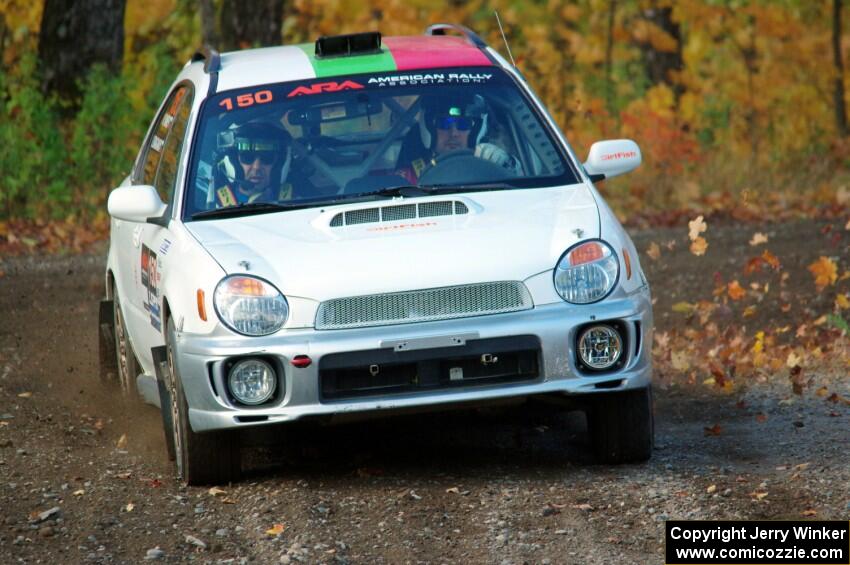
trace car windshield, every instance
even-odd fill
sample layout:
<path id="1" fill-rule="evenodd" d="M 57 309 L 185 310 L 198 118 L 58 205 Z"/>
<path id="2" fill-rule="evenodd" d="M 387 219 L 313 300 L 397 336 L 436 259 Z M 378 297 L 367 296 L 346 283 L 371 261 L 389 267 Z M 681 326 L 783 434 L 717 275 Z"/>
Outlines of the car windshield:
<path id="1" fill-rule="evenodd" d="M 266 85 L 218 93 L 203 104 L 183 216 L 187 219 L 230 215 L 248 204 L 271 203 L 284 206 L 244 207 L 253 210 L 285 210 L 323 203 L 450 191 L 540 187 L 578 183 L 575 171 L 532 105 L 511 77 L 493 66 L 355 75 Z"/>

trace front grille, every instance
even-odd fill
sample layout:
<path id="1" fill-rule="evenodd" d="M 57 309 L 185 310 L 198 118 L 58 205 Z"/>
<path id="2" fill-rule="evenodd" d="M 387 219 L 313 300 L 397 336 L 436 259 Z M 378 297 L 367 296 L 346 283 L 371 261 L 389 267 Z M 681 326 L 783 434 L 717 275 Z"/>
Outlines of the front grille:
<path id="1" fill-rule="evenodd" d="M 412 291 L 352 297 L 330 300 L 320 304 L 317 314 L 315 327 L 319 330 L 353 328 L 432 321 L 518 311 L 530 309 L 534 306 L 530 294 L 523 283 L 515 281 L 503 281 Z"/>

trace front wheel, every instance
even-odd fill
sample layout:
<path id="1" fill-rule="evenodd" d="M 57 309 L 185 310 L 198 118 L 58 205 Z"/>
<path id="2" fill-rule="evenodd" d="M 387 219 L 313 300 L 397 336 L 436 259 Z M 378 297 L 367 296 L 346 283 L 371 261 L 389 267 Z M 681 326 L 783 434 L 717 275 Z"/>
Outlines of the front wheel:
<path id="1" fill-rule="evenodd" d="M 651 386 L 642 389 L 600 394 L 593 399 L 588 411 L 588 422 L 590 435 L 597 460 L 603 463 L 615 464 L 643 462 L 650 458 L 654 442 L 654 421 Z"/>
<path id="2" fill-rule="evenodd" d="M 162 410 L 170 409 L 173 425 L 173 444 L 179 477 L 189 485 L 224 484 L 238 479 L 241 472 L 241 458 L 238 431 L 233 430 L 199 433 L 192 431 L 188 415 L 188 405 L 180 376 L 175 363 L 176 332 L 172 320 L 167 321 L 167 377 L 171 407 L 163 405 Z"/>

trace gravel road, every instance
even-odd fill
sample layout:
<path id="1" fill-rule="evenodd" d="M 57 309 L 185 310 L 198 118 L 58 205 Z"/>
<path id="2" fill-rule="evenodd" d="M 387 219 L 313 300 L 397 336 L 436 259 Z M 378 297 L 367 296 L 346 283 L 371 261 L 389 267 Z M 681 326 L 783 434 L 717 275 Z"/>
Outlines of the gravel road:
<path id="1" fill-rule="evenodd" d="M 615 467 L 593 464 L 582 414 L 529 405 L 480 412 L 454 412 L 324 428 L 300 427 L 273 430 L 247 450 L 248 474 L 242 482 L 210 489 L 181 487 L 166 459 L 161 421 L 154 407 L 125 404 L 101 388 L 97 376 L 97 303 L 102 293 L 103 249 L 91 256 L 7 258 L 0 262 L 0 443 L 0 563 L 135 563 L 139 562 L 260 563 L 663 563 L 663 522 L 669 518 L 708 519 L 847 519 L 850 514 L 850 406 L 827 401 L 812 392 L 821 384 L 850 398 L 847 372 L 809 370 L 814 381 L 803 395 L 793 395 L 785 373 L 736 387 L 732 393 L 670 379 L 656 393 L 657 447 L 647 464 Z M 687 229 L 652 230 L 635 234 L 640 251 L 653 242 L 681 241 L 657 260 L 642 258 L 655 294 L 657 326 L 672 331 L 682 319 L 669 314 L 672 303 L 710 296 L 712 274 L 745 263 L 753 227 L 711 226 L 709 254 L 697 260 L 687 252 Z M 823 224 L 805 223 L 760 227 L 771 236 L 771 247 L 795 279 L 798 298 L 814 291 L 804 265 L 823 254 L 848 259 L 847 248 L 821 236 Z"/>

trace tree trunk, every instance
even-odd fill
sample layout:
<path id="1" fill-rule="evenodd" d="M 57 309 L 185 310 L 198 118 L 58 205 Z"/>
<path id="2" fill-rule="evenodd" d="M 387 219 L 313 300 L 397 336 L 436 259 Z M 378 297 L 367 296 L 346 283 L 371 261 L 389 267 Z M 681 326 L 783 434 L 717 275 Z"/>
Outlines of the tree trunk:
<path id="1" fill-rule="evenodd" d="M 200 0 L 201 29 L 202 37 L 202 43 L 218 49 L 219 40 L 217 32 L 215 7 L 213 0 Z"/>
<path id="2" fill-rule="evenodd" d="M 284 0 L 257 0 L 253 2 L 246 2 L 242 0 L 223 0 L 220 17 L 221 25 L 221 41 L 223 50 L 229 50 L 247 48 L 255 46 L 275 46 L 281 44 L 281 35 L 283 16 Z"/>
<path id="3" fill-rule="evenodd" d="M 843 137 L 848 136 L 848 122 L 845 102 L 844 71 L 843 60 L 841 48 L 841 24 L 842 0 L 833 0 L 833 10 L 832 43 L 835 71 L 834 100 L 835 108 L 836 124 L 839 135 Z"/>
<path id="4" fill-rule="evenodd" d="M 605 57 L 605 84 L 606 104 L 608 111 L 613 113 L 614 109 L 614 88 L 612 70 L 613 72 L 613 49 L 614 37 L 613 39 L 616 12 L 617 0 L 609 0 L 609 5 L 607 27 L 607 33 Z"/>
<path id="5" fill-rule="evenodd" d="M 79 103 L 78 81 L 84 80 L 89 69 L 96 63 L 103 63 L 114 72 L 120 72 L 123 57 L 125 0 L 45 0 L 39 38 L 38 58 L 46 92 L 55 92 L 70 103 L 69 110 L 75 109 Z"/>
<path id="6" fill-rule="evenodd" d="M 672 7 L 658 7 L 654 2 L 651 7 L 643 11 L 643 18 L 649 21 L 676 41 L 676 48 L 672 50 L 657 50 L 651 42 L 640 43 L 639 46 L 642 52 L 646 71 L 651 84 L 659 84 L 663 83 L 670 86 L 676 96 L 677 100 L 682 93 L 682 85 L 676 80 L 675 73 L 683 68 L 682 44 L 681 29 L 678 23 L 672 20 Z"/>

